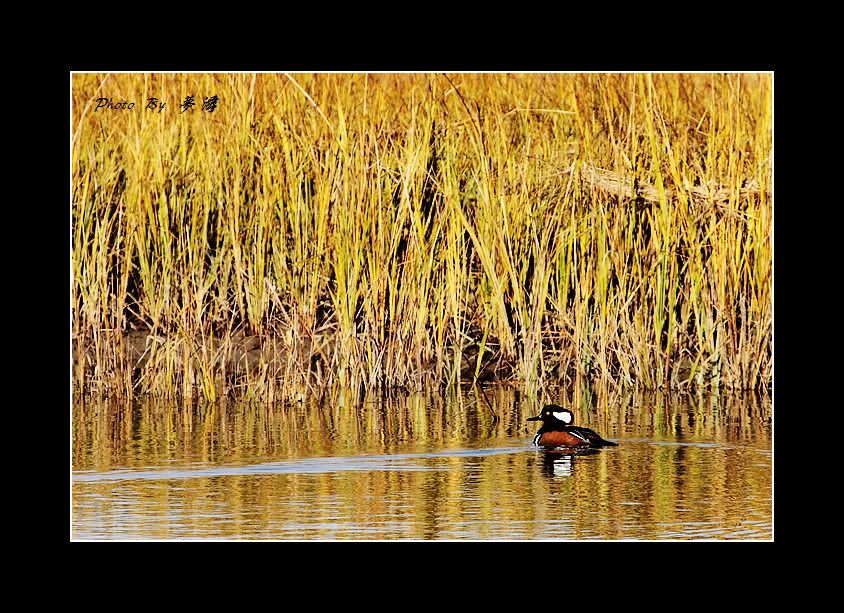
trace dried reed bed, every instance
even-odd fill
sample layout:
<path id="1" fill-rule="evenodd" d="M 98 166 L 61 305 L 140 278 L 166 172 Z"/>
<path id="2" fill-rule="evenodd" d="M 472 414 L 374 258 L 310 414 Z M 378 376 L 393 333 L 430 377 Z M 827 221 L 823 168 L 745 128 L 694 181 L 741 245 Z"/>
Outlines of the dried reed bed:
<path id="1" fill-rule="evenodd" d="M 770 75 L 407 75 L 77 75 L 73 79 L 72 225 L 74 389 L 80 392 L 201 396 L 241 395 L 266 399 L 301 397 L 337 386 L 365 389 L 414 388 L 479 379 L 509 379 L 533 394 L 546 385 L 585 377 L 613 387 L 765 388 L 771 385 L 772 84 Z M 187 95 L 219 97 L 214 113 L 177 108 Z M 94 98 L 135 101 L 134 110 L 95 110 Z M 142 110 L 150 96 L 168 103 L 162 113 Z"/>

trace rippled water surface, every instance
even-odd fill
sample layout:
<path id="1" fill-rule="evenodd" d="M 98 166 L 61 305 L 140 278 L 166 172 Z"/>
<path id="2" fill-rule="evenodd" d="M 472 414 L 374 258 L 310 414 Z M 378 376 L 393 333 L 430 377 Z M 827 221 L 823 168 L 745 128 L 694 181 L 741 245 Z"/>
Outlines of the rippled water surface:
<path id="1" fill-rule="evenodd" d="M 76 401 L 73 412 L 72 539 L 772 539 L 771 400 L 753 395 L 710 396 L 658 394 L 599 396 L 586 392 L 558 392 L 551 399 L 574 409 L 577 424 L 593 428 L 620 446 L 579 454 L 540 451 L 530 443 L 537 426 L 525 420 L 541 408 L 509 388 L 499 387 L 486 392 L 371 400 L 345 399 L 290 405 L 227 403 L 214 406 L 153 401 Z"/>

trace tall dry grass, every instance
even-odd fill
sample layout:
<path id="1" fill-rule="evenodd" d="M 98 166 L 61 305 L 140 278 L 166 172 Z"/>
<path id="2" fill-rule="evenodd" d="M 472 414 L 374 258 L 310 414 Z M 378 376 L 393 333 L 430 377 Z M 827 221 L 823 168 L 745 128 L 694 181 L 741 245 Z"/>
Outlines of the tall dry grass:
<path id="1" fill-rule="evenodd" d="M 78 74 L 73 77 L 72 215 L 74 386 L 79 391 L 253 396 L 271 399 L 320 392 L 334 385 L 358 388 L 418 387 L 480 376 L 512 379 L 534 392 L 551 383 L 582 377 L 611 386 L 760 388 L 771 385 L 772 287 L 772 85 L 770 75 L 510 75 L 502 74 L 300 75 L 116 75 Z M 187 95 L 219 97 L 215 113 L 177 108 Z M 94 98 L 135 101 L 134 110 L 95 110 Z M 167 102 L 164 113 L 142 110 L 150 96 Z"/>

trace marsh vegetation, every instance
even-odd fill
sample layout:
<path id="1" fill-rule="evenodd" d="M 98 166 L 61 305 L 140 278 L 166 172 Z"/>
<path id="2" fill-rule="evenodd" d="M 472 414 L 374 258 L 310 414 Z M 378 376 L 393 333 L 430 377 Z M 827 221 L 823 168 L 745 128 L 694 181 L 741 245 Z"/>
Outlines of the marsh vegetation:
<path id="1" fill-rule="evenodd" d="M 73 75 L 72 208 L 73 384 L 77 392 L 283 399 L 337 387 L 360 389 L 411 389 L 488 379 L 515 381 L 529 392 L 583 378 L 614 388 L 768 388 L 772 372 L 772 84 L 770 75 L 552 74 L 319 74 L 111 75 Z M 178 109 L 188 95 L 219 97 L 215 113 Z M 135 102 L 133 110 L 96 112 L 93 101 L 102 97 Z M 145 112 L 141 103 L 153 97 L 168 104 L 164 112 Z"/>

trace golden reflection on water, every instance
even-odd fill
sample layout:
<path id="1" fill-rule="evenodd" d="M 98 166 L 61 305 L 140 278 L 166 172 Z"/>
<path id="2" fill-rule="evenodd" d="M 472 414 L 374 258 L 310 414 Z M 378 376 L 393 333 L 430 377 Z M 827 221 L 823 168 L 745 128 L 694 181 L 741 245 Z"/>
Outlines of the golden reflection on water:
<path id="1" fill-rule="evenodd" d="M 179 405 L 145 398 L 128 406 L 117 401 L 75 402 L 73 417 L 72 538 L 175 539 L 179 538 L 410 539 L 640 539 L 709 538 L 770 539 L 772 535 L 771 400 L 753 395 L 709 396 L 666 394 L 599 395 L 560 391 L 552 399 L 573 409 L 577 422 L 621 443 L 619 447 L 577 455 L 539 451 L 530 444 L 536 425 L 525 420 L 541 408 L 504 386 L 488 390 L 486 399 L 471 392 L 443 397 L 420 395 L 360 402 L 339 396 L 325 402 L 290 406 L 238 403 Z"/>

